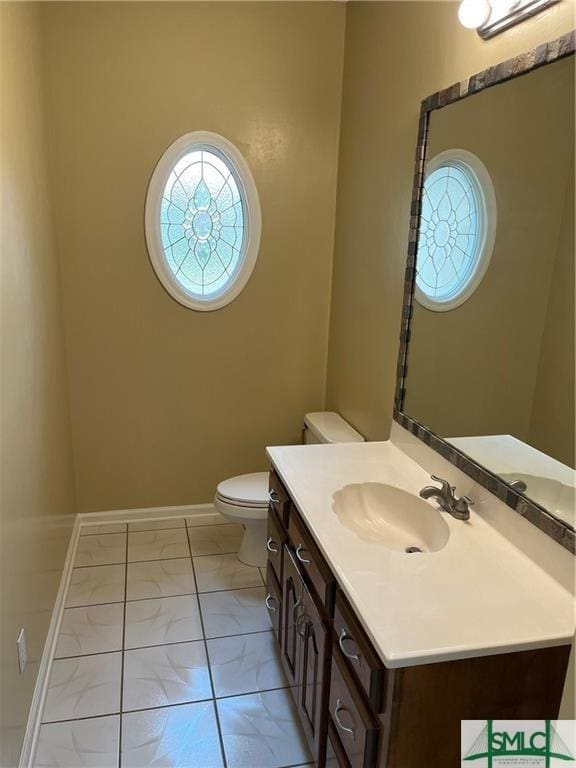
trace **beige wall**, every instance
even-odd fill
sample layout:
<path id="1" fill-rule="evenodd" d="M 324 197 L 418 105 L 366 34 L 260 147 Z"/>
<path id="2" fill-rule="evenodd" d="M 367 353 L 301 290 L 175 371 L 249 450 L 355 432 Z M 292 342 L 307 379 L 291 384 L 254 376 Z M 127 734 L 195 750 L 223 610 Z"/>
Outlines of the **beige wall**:
<path id="1" fill-rule="evenodd" d="M 235 474 L 266 469 L 265 445 L 299 441 L 303 412 L 324 407 L 324 402 L 345 12 L 343 4 L 307 3 L 65 3 L 45 8 L 47 68 L 55 200 L 61 257 L 79 511 L 208 502 L 218 481 Z M 182 308 L 164 292 L 150 267 L 143 238 L 143 204 L 148 179 L 159 156 L 175 138 L 196 128 L 221 132 L 242 150 L 253 172 L 262 202 L 263 229 L 260 253 L 252 278 L 237 300 L 219 312 L 201 313 Z"/>
<path id="2" fill-rule="evenodd" d="M 54 252 L 47 175 L 39 9 L 32 3 L 0 3 L 0 171 L 1 177 L 0 236 L 0 437 L 0 766 L 16 766 L 37 671 L 68 542 L 74 506 L 69 426 L 57 268 Z M 26 628 L 30 663 L 21 678 L 17 671 L 16 640 L 20 627 Z"/>
<path id="3" fill-rule="evenodd" d="M 471 74 L 560 35 L 574 27 L 574 4 L 569 0 L 487 42 L 459 24 L 455 4 L 450 2 L 356 2 L 348 4 L 336 232 L 326 405 L 337 410 L 371 440 L 388 437 L 392 411 L 403 279 L 407 244 L 411 192 L 420 101 L 424 97 Z"/>
<path id="4" fill-rule="evenodd" d="M 334 257 L 327 388 L 327 406 L 337 410 L 370 440 L 388 437 L 392 413 L 399 326 L 420 99 L 469 75 L 558 36 L 574 27 L 574 4 L 569 0 L 487 42 L 458 24 L 455 2 L 352 2 L 347 7 L 346 42 L 340 146 L 336 236 Z M 570 673 L 561 714 L 574 718 L 574 673 Z"/>
<path id="5" fill-rule="evenodd" d="M 549 424 L 547 441 L 539 440 L 540 429 L 530 430 L 532 416 L 545 423 L 551 408 L 568 415 L 575 393 L 566 374 L 573 351 L 573 324 L 569 304 L 574 287 L 570 272 L 574 251 L 566 253 L 560 263 L 557 257 L 561 220 L 565 217 L 564 231 L 569 229 L 566 194 L 573 167 L 569 161 L 574 143 L 574 59 L 565 59 L 434 112 L 429 123 L 428 158 L 453 147 L 474 153 L 485 165 L 494 185 L 497 213 L 496 239 L 489 267 L 480 285 L 466 302 L 450 312 L 433 312 L 415 303 L 408 363 L 409 367 L 405 411 L 443 436 L 511 434 L 556 457 L 564 454 L 560 447 L 574 441 L 574 429 L 567 417 Z M 546 402 L 544 391 L 534 404 L 537 375 L 543 366 L 545 380 L 554 380 L 554 404 Z M 543 339 L 549 304 L 554 307 L 547 338 Z M 553 430 L 558 430 L 556 447 L 550 444 Z M 551 280 L 557 263 L 559 273 Z M 567 237 L 563 251 L 569 251 Z M 557 304 L 562 297 L 567 306 Z"/>

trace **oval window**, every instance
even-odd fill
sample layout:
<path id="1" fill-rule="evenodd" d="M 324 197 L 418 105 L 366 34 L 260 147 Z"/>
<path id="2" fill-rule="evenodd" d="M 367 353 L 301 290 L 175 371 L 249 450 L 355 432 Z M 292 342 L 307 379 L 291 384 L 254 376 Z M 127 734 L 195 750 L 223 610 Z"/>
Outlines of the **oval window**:
<path id="1" fill-rule="evenodd" d="M 209 132 L 194 132 L 181 137 L 165 151 L 153 172 L 147 192 L 145 208 L 145 232 L 148 251 L 157 276 L 170 295 L 182 304 L 193 309 L 206 311 L 221 308 L 238 296 L 252 273 L 259 249 L 261 228 L 260 204 L 254 180 L 246 162 L 237 148 L 222 136 Z"/>
<path id="2" fill-rule="evenodd" d="M 468 299 L 479 285 L 487 269 L 493 250 L 496 227 L 496 204 L 493 184 L 485 167 L 475 155 L 463 150 L 449 150 L 438 155 L 428 163 L 423 187 L 420 226 L 416 264 L 416 280 L 415 297 L 420 304 L 431 310 L 444 311 L 456 308 Z"/>

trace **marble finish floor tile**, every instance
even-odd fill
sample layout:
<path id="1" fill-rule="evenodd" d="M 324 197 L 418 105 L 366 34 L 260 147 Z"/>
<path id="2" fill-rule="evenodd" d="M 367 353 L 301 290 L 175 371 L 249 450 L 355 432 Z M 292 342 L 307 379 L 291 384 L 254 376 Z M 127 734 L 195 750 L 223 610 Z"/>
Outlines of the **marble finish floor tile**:
<path id="1" fill-rule="evenodd" d="M 202 639 L 202 628 L 196 595 L 186 596 L 170 597 L 130 602 L 126 604 L 125 630 L 125 649 Z"/>
<path id="2" fill-rule="evenodd" d="M 101 653 L 112 651 L 122 650 L 123 622 L 124 606 L 121 602 L 112 604 L 98 605 L 65 609 L 56 646 L 55 658 Z"/>
<path id="3" fill-rule="evenodd" d="M 240 589 L 238 588 L 262 586 L 262 581 L 258 568 L 246 565 L 238 560 L 235 554 L 220 555 L 197 557 L 193 559 L 197 584 L 199 592 L 205 592 Z"/>
<path id="4" fill-rule="evenodd" d="M 118 533 L 125 533 L 127 529 L 127 523 L 108 523 L 106 524 L 83 524 L 80 529 L 80 536 L 88 535 Z"/>
<path id="5" fill-rule="evenodd" d="M 131 522 L 128 525 L 128 530 L 134 532 L 156 530 L 160 530 L 180 528 L 186 528 L 184 518 L 164 518 L 166 519 Z"/>
<path id="6" fill-rule="evenodd" d="M 228 525 L 205 526 L 201 527 L 191 528 L 188 533 L 192 555 L 210 555 L 232 553 L 238 552 L 244 532 L 243 526 L 238 524 L 226 524 Z"/>
<path id="7" fill-rule="evenodd" d="M 108 565 L 73 569 L 65 603 L 66 607 L 70 607 L 102 603 L 123 602 L 125 595 L 125 565 Z"/>
<path id="8" fill-rule="evenodd" d="M 206 637 L 209 638 L 269 630 L 271 625 L 264 602 L 265 596 L 265 588 L 248 589 L 200 594 L 199 597 Z"/>
<path id="9" fill-rule="evenodd" d="M 157 768 L 222 768 L 223 764 L 213 701 L 209 701 L 140 712 L 127 713 L 122 716 L 122 768 L 146 768 L 150 766 Z"/>
<path id="10" fill-rule="evenodd" d="M 145 562 L 129 563 L 127 575 L 127 600 L 133 600 L 190 594 L 196 593 L 196 586 L 190 557 L 180 559 L 158 560 Z"/>
<path id="11" fill-rule="evenodd" d="M 79 537 L 74 564 L 74 567 L 91 566 L 126 562 L 126 533 L 117 533 L 115 534 L 109 534 L 86 536 Z"/>
<path id="12" fill-rule="evenodd" d="M 271 691 L 217 700 L 218 711 L 227 764 L 229 768 L 282 768 L 309 762 L 311 757 L 303 735 L 297 723 L 298 717 L 290 691 L 286 689 Z"/>
<path id="13" fill-rule="evenodd" d="M 128 539 L 128 562 L 159 560 L 190 556 L 189 548 L 185 528 L 177 529 L 153 531 L 130 532 Z"/>
<path id="14" fill-rule="evenodd" d="M 271 631 L 252 634 L 208 640 L 207 646 L 216 697 L 228 696 L 256 692 L 288 686 L 282 670 L 275 636 Z"/>
<path id="15" fill-rule="evenodd" d="M 212 698 L 212 689 L 204 642 L 199 641 L 187 643 L 126 651 L 124 665 L 123 711 L 126 711 L 199 701 Z"/>
<path id="16" fill-rule="evenodd" d="M 117 715 L 83 720 L 41 725 L 34 764 L 34 768 L 117 768 L 119 763 L 119 733 L 120 717 Z"/>
<path id="17" fill-rule="evenodd" d="M 42 722 L 58 721 L 120 712 L 121 663 L 122 653 L 110 653 L 106 654 L 58 660 L 53 662 L 47 693 Z"/>

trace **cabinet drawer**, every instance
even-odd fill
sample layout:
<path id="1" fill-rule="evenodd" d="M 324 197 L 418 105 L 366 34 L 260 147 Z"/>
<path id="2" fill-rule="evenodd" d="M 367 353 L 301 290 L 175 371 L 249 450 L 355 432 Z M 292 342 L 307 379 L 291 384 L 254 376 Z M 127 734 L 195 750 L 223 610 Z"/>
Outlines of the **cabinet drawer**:
<path id="1" fill-rule="evenodd" d="M 334 629 L 337 643 L 342 653 L 366 694 L 376 713 L 383 711 L 383 694 L 385 682 L 386 670 L 373 647 L 371 642 L 342 592 L 338 591 L 336 597 L 334 620 Z"/>
<path id="2" fill-rule="evenodd" d="M 281 634 L 282 598 L 282 593 L 280 585 L 276 576 L 270 560 L 267 566 L 266 581 L 267 591 L 265 601 L 274 632 L 278 640 L 280 640 Z"/>
<path id="3" fill-rule="evenodd" d="M 276 514 L 272 508 L 269 508 L 268 512 L 267 535 L 267 539 L 266 543 L 268 562 L 273 568 L 278 581 L 282 583 L 282 560 L 283 548 L 286 538 L 285 532 L 278 519 Z"/>
<path id="4" fill-rule="evenodd" d="M 290 502 L 290 498 L 279 477 L 275 471 L 271 470 L 269 476 L 269 505 L 276 513 L 283 526 L 287 529 L 289 516 Z"/>
<path id="5" fill-rule="evenodd" d="M 330 698 L 330 715 L 333 721 L 341 743 L 349 761 L 351 768 L 374 768 L 377 764 L 380 723 L 365 699 L 365 695 L 356 683 L 349 670 L 346 661 L 336 646 L 333 651 L 333 661 L 331 669 Z"/>
<path id="6" fill-rule="evenodd" d="M 333 615 L 334 607 L 335 585 L 334 577 L 330 569 L 313 540 L 304 523 L 296 511 L 293 508 L 290 515 L 288 531 L 298 566 L 307 577 L 309 582 L 315 590 L 330 619 Z"/>
<path id="7" fill-rule="evenodd" d="M 327 740 L 326 763 L 326 768 L 350 768 L 350 763 L 341 742 L 334 724 L 331 718 L 329 718 L 328 725 Z"/>

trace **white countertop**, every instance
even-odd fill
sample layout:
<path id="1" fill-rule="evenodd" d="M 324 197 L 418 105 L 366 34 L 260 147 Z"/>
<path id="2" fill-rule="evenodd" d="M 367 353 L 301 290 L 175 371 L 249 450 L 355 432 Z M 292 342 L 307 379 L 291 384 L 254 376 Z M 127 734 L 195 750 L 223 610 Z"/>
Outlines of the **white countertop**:
<path id="1" fill-rule="evenodd" d="M 333 494 L 349 483 L 378 482 L 393 485 L 417 495 L 420 488 L 431 483 L 428 473 L 390 441 L 369 443 L 308 445 L 267 448 L 270 458 L 385 665 L 390 668 L 572 643 L 574 631 L 574 596 L 483 519 L 481 505 L 473 508 L 469 522 L 458 521 L 443 512 L 451 533 L 448 543 L 439 552 L 408 555 L 362 539 L 340 523 L 333 509 Z"/>

